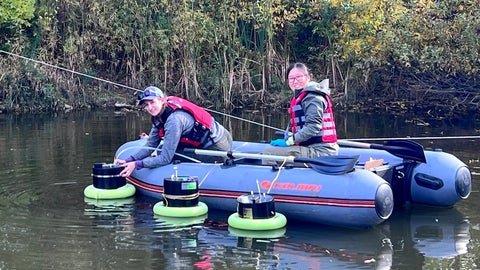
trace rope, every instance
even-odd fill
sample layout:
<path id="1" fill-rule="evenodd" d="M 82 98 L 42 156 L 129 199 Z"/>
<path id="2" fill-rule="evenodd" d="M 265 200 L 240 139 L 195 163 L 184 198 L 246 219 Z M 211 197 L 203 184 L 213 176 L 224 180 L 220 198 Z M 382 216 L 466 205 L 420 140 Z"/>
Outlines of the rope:
<path id="1" fill-rule="evenodd" d="M 41 61 L 30 58 L 17 54 L 5 51 L 0 49 L 0 52 L 8 55 L 20 58 L 25 60 L 44 65 L 64 71 L 79 75 L 103 82 L 117 86 L 126 88 L 132 90 L 136 92 L 143 92 L 141 90 L 125 85 L 86 74 L 58 66 L 50 64 L 46 62 Z M 373 141 L 394 140 L 398 140 L 402 139 L 409 140 L 436 140 L 459 139 L 480 139 L 480 136 L 449 136 L 445 137 L 418 137 L 380 138 L 362 138 L 348 139 L 346 140 L 361 141 Z M 253 121 L 243 118 L 234 116 L 221 112 L 205 108 L 207 111 L 239 120 L 278 131 L 284 131 L 284 129 L 277 128 L 272 126 Z"/>
<path id="2" fill-rule="evenodd" d="M 267 192 L 267 194 L 269 194 L 271 190 L 271 189 L 276 181 L 279 177 L 281 170 L 286 163 L 286 162 L 289 158 L 288 156 L 286 157 L 285 158 L 282 163 L 279 167 L 278 171 L 275 177 L 272 181 L 270 186 Z"/>
<path id="3" fill-rule="evenodd" d="M 17 54 L 5 51 L 0 49 L 0 52 L 8 55 L 20 58 L 25 60 L 44 65 L 64 71 L 86 77 L 103 82 L 132 90 L 136 92 L 141 92 L 143 91 L 126 85 L 121 84 L 111 81 L 100 78 L 76 71 L 51 64 L 46 62 L 41 61 L 30 58 Z M 269 128 L 273 130 L 284 131 L 278 128 L 260 123 L 239 117 L 234 116 L 224 113 L 206 108 L 204 110 L 218 114 L 229 117 L 246 122 Z"/>
<path id="4" fill-rule="evenodd" d="M 235 119 L 250 123 L 260 126 L 272 129 L 273 130 L 281 131 L 283 132 L 285 130 L 271 126 L 257 122 L 239 117 L 238 117 L 221 112 L 205 108 L 205 110 L 218 114 L 229 117 Z"/>
<path id="5" fill-rule="evenodd" d="M 364 138 L 348 139 L 346 140 L 359 141 L 377 141 L 398 140 L 437 140 L 458 139 L 480 139 L 480 136 L 450 136 L 442 137 L 437 137 L 393 137 L 387 138 L 389 137 L 381 138 Z"/>
<path id="6" fill-rule="evenodd" d="M 13 53 L 2 50 L 0 50 L 1 53 L 4 53 L 8 55 L 17 57 L 25 60 L 44 65 L 64 71 L 79 75 L 90 78 L 96 80 L 111 84 L 133 90 L 136 92 L 142 92 L 142 90 L 141 90 L 121 84 L 96 77 L 83 73 L 68 69 L 58 66 L 50 64 L 49 63 L 37 60 Z"/>
<path id="7" fill-rule="evenodd" d="M 199 197 L 199 192 L 196 193 L 188 195 L 174 195 L 162 193 L 162 195 L 165 201 L 165 206 L 169 207 L 168 206 L 168 201 L 169 199 L 176 200 L 181 200 L 188 201 L 193 200 Z"/>

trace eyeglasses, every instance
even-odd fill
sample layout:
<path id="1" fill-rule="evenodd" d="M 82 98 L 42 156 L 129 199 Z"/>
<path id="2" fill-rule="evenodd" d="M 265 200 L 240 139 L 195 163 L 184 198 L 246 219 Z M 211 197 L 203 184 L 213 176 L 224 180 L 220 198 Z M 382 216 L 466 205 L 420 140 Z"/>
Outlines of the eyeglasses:
<path id="1" fill-rule="evenodd" d="M 140 100 L 150 96 L 156 96 L 154 92 L 155 91 L 149 90 L 151 89 L 146 89 L 145 91 L 140 94 L 138 98 L 140 99 Z"/>
<path id="2" fill-rule="evenodd" d="M 299 76 L 288 78 L 289 82 L 293 82 L 302 80 L 305 76 L 306 75 L 299 75 Z"/>

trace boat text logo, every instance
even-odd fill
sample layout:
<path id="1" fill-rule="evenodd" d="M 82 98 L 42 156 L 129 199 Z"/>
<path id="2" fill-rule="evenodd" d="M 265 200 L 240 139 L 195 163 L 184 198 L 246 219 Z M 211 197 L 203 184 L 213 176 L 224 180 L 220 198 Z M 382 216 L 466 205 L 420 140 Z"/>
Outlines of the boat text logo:
<path id="1" fill-rule="evenodd" d="M 282 182 L 274 182 L 272 187 L 272 182 L 268 180 L 262 180 L 261 185 L 262 189 L 268 189 L 273 188 L 271 189 L 292 190 L 309 191 L 313 191 L 317 192 L 321 190 L 322 186 L 321 185 L 311 184 L 300 183 Z"/>

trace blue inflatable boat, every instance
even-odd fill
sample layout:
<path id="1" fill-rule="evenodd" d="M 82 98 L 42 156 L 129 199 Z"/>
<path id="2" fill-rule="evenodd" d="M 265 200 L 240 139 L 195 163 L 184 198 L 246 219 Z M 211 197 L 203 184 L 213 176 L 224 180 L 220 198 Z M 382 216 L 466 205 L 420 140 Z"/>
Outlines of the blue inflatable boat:
<path id="1" fill-rule="evenodd" d="M 176 176 L 195 176 L 198 180 L 199 200 L 210 208 L 237 212 L 238 197 L 247 194 L 270 195 L 274 197 L 276 211 L 290 219 L 343 227 L 370 227 L 382 222 L 390 217 L 395 207 L 401 207 L 409 203 L 415 203 L 446 207 L 468 197 L 471 191 L 471 173 L 467 166 L 453 155 L 439 151 L 424 151 L 422 146 L 410 141 L 402 141 L 388 142 L 384 145 L 342 141 L 341 145 L 352 144 L 347 147 L 341 147 L 339 155 L 331 157 L 320 157 L 315 159 L 262 155 L 262 150 L 269 145 L 262 143 L 235 141 L 233 149 L 229 152 L 193 149 L 178 152 L 172 164 L 152 169 L 135 170 L 127 180 L 136 187 L 137 193 L 161 200 L 164 189 L 164 180 Z M 115 156 L 124 159 L 144 147 L 146 137 L 128 142 L 119 147 Z"/>

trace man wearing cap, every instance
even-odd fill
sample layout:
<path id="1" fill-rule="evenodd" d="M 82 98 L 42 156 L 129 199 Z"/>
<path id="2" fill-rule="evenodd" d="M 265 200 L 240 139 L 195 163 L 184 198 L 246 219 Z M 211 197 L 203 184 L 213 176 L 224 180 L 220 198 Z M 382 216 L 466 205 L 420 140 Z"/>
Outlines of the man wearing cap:
<path id="1" fill-rule="evenodd" d="M 179 97 L 171 96 L 167 97 L 158 87 L 150 86 L 145 89 L 139 96 L 139 105 L 144 106 L 145 110 L 151 115 L 153 124 L 146 143 L 145 147 L 133 155 L 124 160 L 116 159 L 115 162 L 124 166 L 126 168 L 119 174 L 123 177 L 127 177 L 132 173 L 134 169 L 149 168 L 153 168 L 165 165 L 171 163 L 177 149 L 190 148 L 197 148 L 224 151 L 230 151 L 232 147 L 232 137 L 229 131 L 216 121 L 206 110 L 195 104 Z M 163 139 L 163 143 L 160 154 L 156 156 L 151 156 L 153 149 L 158 148 Z"/>

